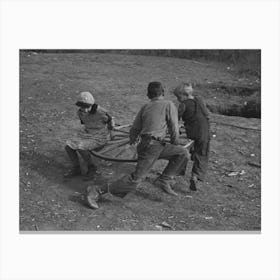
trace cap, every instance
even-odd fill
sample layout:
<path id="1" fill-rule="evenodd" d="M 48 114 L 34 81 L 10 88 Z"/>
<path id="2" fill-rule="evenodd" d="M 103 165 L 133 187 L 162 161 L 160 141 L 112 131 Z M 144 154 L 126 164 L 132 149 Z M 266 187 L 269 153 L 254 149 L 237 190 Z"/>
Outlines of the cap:
<path id="1" fill-rule="evenodd" d="M 77 101 L 77 103 L 83 103 L 87 104 L 92 105 L 95 103 L 95 99 L 94 98 L 90 92 L 81 92 Z"/>

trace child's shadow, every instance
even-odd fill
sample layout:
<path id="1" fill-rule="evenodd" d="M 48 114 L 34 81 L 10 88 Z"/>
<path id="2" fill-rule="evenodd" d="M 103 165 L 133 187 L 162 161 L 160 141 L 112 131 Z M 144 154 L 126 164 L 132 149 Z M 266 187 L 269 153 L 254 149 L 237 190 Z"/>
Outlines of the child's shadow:
<path id="1" fill-rule="evenodd" d="M 100 160 L 96 160 L 98 167 L 97 171 L 93 175 L 93 179 L 85 181 L 82 176 L 73 177 L 66 180 L 63 176 L 67 168 L 67 160 L 65 159 L 65 155 L 63 151 L 51 151 L 50 156 L 42 153 L 34 152 L 30 153 L 24 152 L 20 152 L 20 164 L 25 164 L 25 160 L 28 166 L 35 172 L 47 179 L 47 180 L 59 185 L 66 190 L 73 192 L 69 196 L 69 200 L 85 206 L 87 205 L 85 201 L 86 188 L 93 185 L 100 186 L 106 186 L 122 175 L 130 173 L 134 170 L 134 166 L 132 164 L 122 163 L 110 163 Z M 161 196 L 153 193 L 150 187 L 141 188 L 136 191 L 136 195 L 140 198 L 155 201 L 161 201 Z M 106 177 L 106 172 L 111 175 L 107 176 Z"/>
<path id="2" fill-rule="evenodd" d="M 50 156 L 39 152 L 20 152 L 20 165 L 27 166 L 32 170 L 36 177 L 36 173 L 51 182 L 63 186 L 67 189 L 80 193 L 85 193 L 85 189 L 88 185 L 95 184 L 107 184 L 107 179 L 103 177 L 98 170 L 94 175 L 93 180 L 88 181 L 84 181 L 81 176 L 65 179 L 63 176 L 67 169 L 67 160 L 63 158 L 65 158 L 64 152 L 55 150 L 50 152 Z"/>

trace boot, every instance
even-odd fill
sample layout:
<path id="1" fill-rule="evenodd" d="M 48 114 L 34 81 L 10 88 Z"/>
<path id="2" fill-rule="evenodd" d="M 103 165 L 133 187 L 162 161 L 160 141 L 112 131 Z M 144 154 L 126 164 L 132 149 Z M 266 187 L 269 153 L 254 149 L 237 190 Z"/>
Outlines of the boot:
<path id="1" fill-rule="evenodd" d="M 139 180 L 135 180 L 133 175 L 125 175 L 110 184 L 108 187 L 111 193 L 116 196 L 123 198 L 129 193 L 135 191 L 138 185 L 139 185 L 141 181 Z"/>
<path id="2" fill-rule="evenodd" d="M 155 180 L 154 184 L 158 187 L 159 187 L 165 192 L 168 194 L 175 196 L 178 196 L 178 194 L 173 190 L 168 182 L 159 178 Z"/>
<path id="3" fill-rule="evenodd" d="M 99 207 L 97 203 L 100 198 L 101 195 L 97 188 L 94 186 L 88 186 L 86 190 L 86 201 L 89 207 L 93 209 L 98 209 Z"/>
<path id="4" fill-rule="evenodd" d="M 197 190 L 197 182 L 198 180 L 196 176 L 192 176 L 192 178 L 190 180 L 190 190 L 195 191 Z"/>

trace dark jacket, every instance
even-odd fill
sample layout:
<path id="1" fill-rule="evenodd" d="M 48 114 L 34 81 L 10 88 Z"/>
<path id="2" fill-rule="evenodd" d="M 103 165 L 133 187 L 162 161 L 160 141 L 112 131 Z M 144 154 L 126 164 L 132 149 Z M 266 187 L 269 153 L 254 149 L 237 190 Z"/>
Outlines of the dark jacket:
<path id="1" fill-rule="evenodd" d="M 193 99 L 189 99 L 180 104 L 179 109 L 179 118 L 182 118 L 186 131 L 187 137 L 194 140 L 201 141 L 209 139 L 209 112 L 201 98 L 196 97 Z"/>

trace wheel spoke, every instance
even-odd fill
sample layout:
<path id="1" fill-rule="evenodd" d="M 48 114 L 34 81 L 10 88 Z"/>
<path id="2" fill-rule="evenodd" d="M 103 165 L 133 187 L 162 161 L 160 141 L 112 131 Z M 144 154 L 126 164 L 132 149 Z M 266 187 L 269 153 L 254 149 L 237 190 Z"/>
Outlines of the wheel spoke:
<path id="1" fill-rule="evenodd" d="M 116 126 L 115 125 L 114 130 L 118 130 L 124 128 L 126 128 L 132 125 L 130 124 L 125 124 L 127 125 L 122 125 Z"/>
<path id="2" fill-rule="evenodd" d="M 90 151 L 92 155 L 96 157 L 107 161 L 120 162 L 128 162 L 133 163 L 137 161 L 136 159 L 126 158 L 128 159 L 123 159 L 115 158 L 107 156 L 105 156 L 95 151 Z"/>
<path id="3" fill-rule="evenodd" d="M 124 148 L 119 151 L 117 151 L 119 152 L 113 155 L 115 158 L 116 158 L 121 155 L 129 149 L 129 147 L 122 147 Z"/>
<path id="4" fill-rule="evenodd" d="M 124 138 L 120 139 L 112 140 L 108 141 L 106 145 L 115 145 L 121 143 L 129 142 L 129 139 L 127 138 Z"/>
<path id="5" fill-rule="evenodd" d="M 116 135 L 111 135 L 111 141 L 114 140 L 120 140 L 124 138 L 128 138 L 128 135 L 124 134 L 114 134 Z"/>
<path id="6" fill-rule="evenodd" d="M 119 129 L 115 131 L 120 132 L 124 134 L 129 134 L 129 131 L 126 131 L 124 130 Z"/>
<path id="7" fill-rule="evenodd" d="M 193 146 L 194 145 L 194 141 L 192 140 L 190 141 L 184 145 L 182 146 L 185 148 L 189 148 Z"/>
<path id="8" fill-rule="evenodd" d="M 112 151 L 120 147 L 128 144 L 130 142 L 128 141 L 124 141 L 126 142 L 122 142 L 117 145 L 111 145 L 107 147 L 106 147 L 99 152 L 103 154 L 110 152 L 108 151 Z"/>

